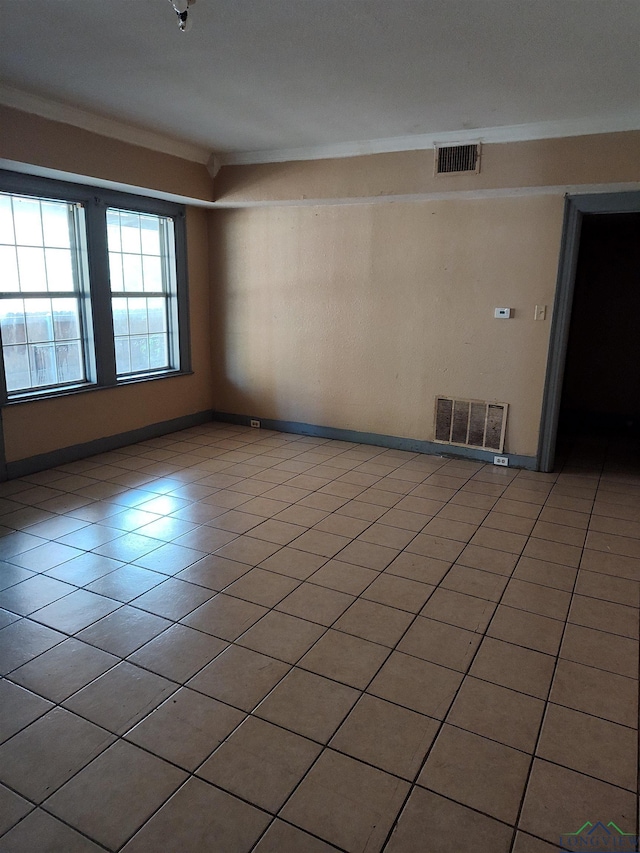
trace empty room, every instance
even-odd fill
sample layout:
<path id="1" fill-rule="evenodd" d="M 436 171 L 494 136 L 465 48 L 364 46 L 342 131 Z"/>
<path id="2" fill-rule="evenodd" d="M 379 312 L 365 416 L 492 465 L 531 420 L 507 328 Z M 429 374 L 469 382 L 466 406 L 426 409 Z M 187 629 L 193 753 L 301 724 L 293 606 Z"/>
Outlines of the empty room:
<path id="1" fill-rule="evenodd" d="M 0 0 L 0 853 L 549 853 L 562 850 L 639 851 L 638 720 L 640 577 L 640 295 L 640 5 L 624 0 Z"/>

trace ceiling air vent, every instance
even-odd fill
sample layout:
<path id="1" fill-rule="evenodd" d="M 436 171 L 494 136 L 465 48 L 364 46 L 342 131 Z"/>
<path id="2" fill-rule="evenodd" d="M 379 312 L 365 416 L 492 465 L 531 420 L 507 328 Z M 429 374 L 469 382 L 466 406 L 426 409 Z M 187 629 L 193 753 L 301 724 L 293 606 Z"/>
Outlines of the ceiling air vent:
<path id="1" fill-rule="evenodd" d="M 476 144 L 470 144 L 450 146 L 436 146 L 436 156 L 435 160 L 436 168 L 436 174 L 463 173 L 479 173 L 480 169 L 480 143 Z"/>
<path id="2" fill-rule="evenodd" d="M 434 433 L 436 442 L 503 452 L 504 445 L 508 404 L 504 403 L 494 403 L 472 400 L 456 400 L 439 396 L 436 400 Z"/>

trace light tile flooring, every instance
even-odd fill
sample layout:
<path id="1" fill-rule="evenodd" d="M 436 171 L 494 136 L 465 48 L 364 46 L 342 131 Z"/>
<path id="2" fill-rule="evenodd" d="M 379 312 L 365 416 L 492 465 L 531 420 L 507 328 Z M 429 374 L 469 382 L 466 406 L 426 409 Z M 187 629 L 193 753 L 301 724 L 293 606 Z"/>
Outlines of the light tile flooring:
<path id="1" fill-rule="evenodd" d="M 212 423 L 0 485 L 0 783 L 0 850 L 153 853 L 327 853 L 332 850 L 400 853 L 452 851 L 542 853 L 558 848 L 560 835 L 600 821 L 637 834 L 638 629 L 640 566 L 640 469 L 629 457 L 578 447 L 559 474 L 539 474 L 359 445 Z M 634 849 L 627 836 L 616 836 L 617 849 Z"/>

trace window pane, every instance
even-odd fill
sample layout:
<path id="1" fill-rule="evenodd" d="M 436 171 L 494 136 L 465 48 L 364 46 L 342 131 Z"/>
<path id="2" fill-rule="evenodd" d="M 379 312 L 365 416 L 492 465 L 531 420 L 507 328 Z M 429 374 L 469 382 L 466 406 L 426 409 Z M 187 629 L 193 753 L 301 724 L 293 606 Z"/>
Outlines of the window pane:
<path id="1" fill-rule="evenodd" d="M 115 342 L 116 362 L 116 369 L 118 374 L 127 374 L 131 372 L 131 363 L 129 347 L 129 337 L 123 338 L 116 338 Z"/>
<path id="2" fill-rule="evenodd" d="M 143 292 L 143 287 L 141 255 L 124 254 L 122 257 L 124 282 L 124 287 L 125 291 L 134 292 Z"/>
<path id="3" fill-rule="evenodd" d="M 149 335 L 149 361 L 151 369 L 160 369 L 168 366 L 167 335 Z"/>
<path id="4" fill-rule="evenodd" d="M 75 298 L 63 299 L 29 299 L 1 300 L 0 305 L 0 321 L 8 392 L 51 385 L 83 381 L 85 377 L 79 303 Z M 28 346 L 23 345 L 28 338 Z"/>
<path id="5" fill-rule="evenodd" d="M 146 299 L 128 299 L 128 310 L 130 334 L 135 335 L 146 335 L 148 332 Z"/>
<path id="6" fill-rule="evenodd" d="M 34 345 L 29 345 L 29 352 L 32 383 L 35 387 L 51 385 L 56 384 L 57 380 L 55 352 L 54 346 L 50 344 L 36 344 Z"/>
<path id="7" fill-rule="evenodd" d="M 45 252 L 48 287 L 49 291 L 74 291 L 74 284 L 71 250 L 67 249 L 47 248 Z"/>
<path id="8" fill-rule="evenodd" d="M 81 336 L 81 327 L 78 302 L 74 299 L 53 299 L 53 311 L 55 340 L 60 341 L 80 340 Z"/>
<path id="9" fill-rule="evenodd" d="M 0 289 L 2 292 L 19 291 L 18 269 L 17 264 L 16 250 L 14 246 L 6 246 L 0 245 Z"/>
<path id="10" fill-rule="evenodd" d="M 25 301 L 27 336 L 29 343 L 53 341 L 53 320 L 51 306 L 51 300 L 47 299 L 31 299 Z"/>
<path id="11" fill-rule="evenodd" d="M 109 271 L 112 291 L 124 291 L 124 284 L 122 270 L 122 255 L 114 252 L 110 252 L 109 257 Z"/>
<path id="12" fill-rule="evenodd" d="M 81 381 L 84 377 L 84 373 L 81 342 L 76 340 L 63 343 L 56 343 L 55 350 L 56 356 L 57 378 L 57 382 L 62 383 L 69 383 Z"/>
<path id="13" fill-rule="evenodd" d="M 128 335 L 129 331 L 127 299 L 119 298 L 114 298 L 112 301 L 112 305 L 114 329 L 114 334 L 117 336 Z"/>
<path id="14" fill-rule="evenodd" d="M 107 232 L 108 248 L 110 252 L 121 252 L 120 226 L 120 216 L 118 212 L 109 208 L 106 215 L 107 219 Z"/>
<path id="15" fill-rule="evenodd" d="M 21 344 L 26 342 L 26 324 L 24 308 L 24 301 L 20 299 L 12 299 L 0 301 L 0 328 L 2 336 L 3 345 Z"/>
<path id="16" fill-rule="evenodd" d="M 140 229 L 140 218 L 139 214 L 125 211 L 120 211 L 121 238 L 122 244 L 122 251 L 126 253 L 140 254 L 141 250 Z"/>
<path id="17" fill-rule="evenodd" d="M 131 371 L 135 373 L 145 371 L 149 369 L 149 354 L 148 339 L 146 336 L 130 337 L 131 361 Z"/>
<path id="18" fill-rule="evenodd" d="M 20 245 L 27 246 L 43 246 L 42 226 L 40 212 L 40 202 L 36 199 L 14 197 L 13 202 L 14 218 L 16 242 Z"/>
<path id="19" fill-rule="evenodd" d="M 116 337 L 116 357 L 118 374 L 133 373 L 166 368 L 169 366 L 166 298 L 120 298 L 116 297 L 112 301 L 113 308 L 114 330 Z"/>
<path id="20" fill-rule="evenodd" d="M 22 292 L 42 292 L 47 290 L 47 284 L 44 251 L 42 248 L 33 248 L 17 247 L 20 284 L 20 288 Z"/>
<path id="21" fill-rule="evenodd" d="M 167 332 L 167 307 L 165 298 L 149 298 L 147 302 L 148 324 L 150 333 Z"/>
<path id="22" fill-rule="evenodd" d="M 71 244 L 70 239 L 70 205 L 64 203 L 43 201 L 41 205 L 44 237 L 44 244 L 49 247 L 70 248 Z"/>
<path id="23" fill-rule="evenodd" d="M 31 376 L 27 346 L 23 344 L 18 345 L 3 346 L 3 354 L 5 366 L 5 371 L 7 391 L 10 392 L 31 387 Z"/>
<path id="24" fill-rule="evenodd" d="M 160 222 L 157 216 L 146 216 L 142 215 L 140 219 L 141 231 L 141 240 L 142 252 L 147 255 L 160 255 Z"/>
<path id="25" fill-rule="evenodd" d="M 158 257 L 145 255 L 143 258 L 143 266 L 144 288 L 144 292 L 163 292 L 162 268 L 161 259 Z"/>
<path id="26" fill-rule="evenodd" d="M 14 244 L 15 238 L 13 224 L 13 218 L 11 197 L 0 193 L 0 243 L 5 244 Z"/>

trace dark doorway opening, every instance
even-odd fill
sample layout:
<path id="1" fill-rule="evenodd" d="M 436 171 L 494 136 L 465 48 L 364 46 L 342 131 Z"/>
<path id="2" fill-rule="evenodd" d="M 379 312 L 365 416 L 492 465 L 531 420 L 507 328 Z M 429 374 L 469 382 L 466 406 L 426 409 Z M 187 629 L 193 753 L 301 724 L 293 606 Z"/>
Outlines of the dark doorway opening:
<path id="1" fill-rule="evenodd" d="M 538 470 L 548 472 L 557 469 L 556 451 L 561 408 L 564 400 L 563 388 L 569 343 L 570 331 L 579 336 L 580 318 L 573 316 L 574 293 L 579 262 L 591 241 L 588 232 L 583 241 L 583 227 L 585 223 L 597 233 L 599 227 L 605 228 L 608 219 L 614 226 L 627 221 L 638 236 L 637 216 L 640 212 L 640 192 L 631 191 L 567 196 L 555 300 L 552 319 L 537 461 Z M 629 365 L 613 364 L 606 341 L 582 331 L 582 338 L 587 342 L 588 358 L 603 364 L 623 378 L 622 386 L 630 396 L 631 381 L 626 374 L 636 374 L 638 369 L 637 361 Z M 627 342 L 637 341 L 638 314 L 629 300 L 638 292 L 638 267 L 634 282 L 627 287 L 617 305 L 619 314 L 622 310 L 629 315 Z M 614 282 L 610 271 L 600 283 L 600 289 L 592 299 L 598 306 L 613 305 L 615 301 L 610 296 Z M 621 255 L 626 255 L 625 268 L 630 266 L 629 253 L 637 252 L 637 235 L 634 244 L 633 236 L 621 246 Z M 589 367 L 585 364 L 580 367 L 591 379 L 594 398 L 598 393 L 595 375 L 606 375 L 599 367 L 588 373 Z M 593 422 L 594 418 L 564 415 L 565 434 L 571 422 Z M 565 409 L 585 413 L 584 409 L 576 408 L 574 397 L 567 397 Z M 606 324 L 597 325 L 599 335 Z M 622 325 L 619 330 L 622 337 Z"/>
<path id="2" fill-rule="evenodd" d="M 582 220 L 559 418 L 558 449 L 559 454 L 577 438 L 598 438 L 599 442 L 637 439 L 640 435 L 640 213 L 585 214 Z"/>

